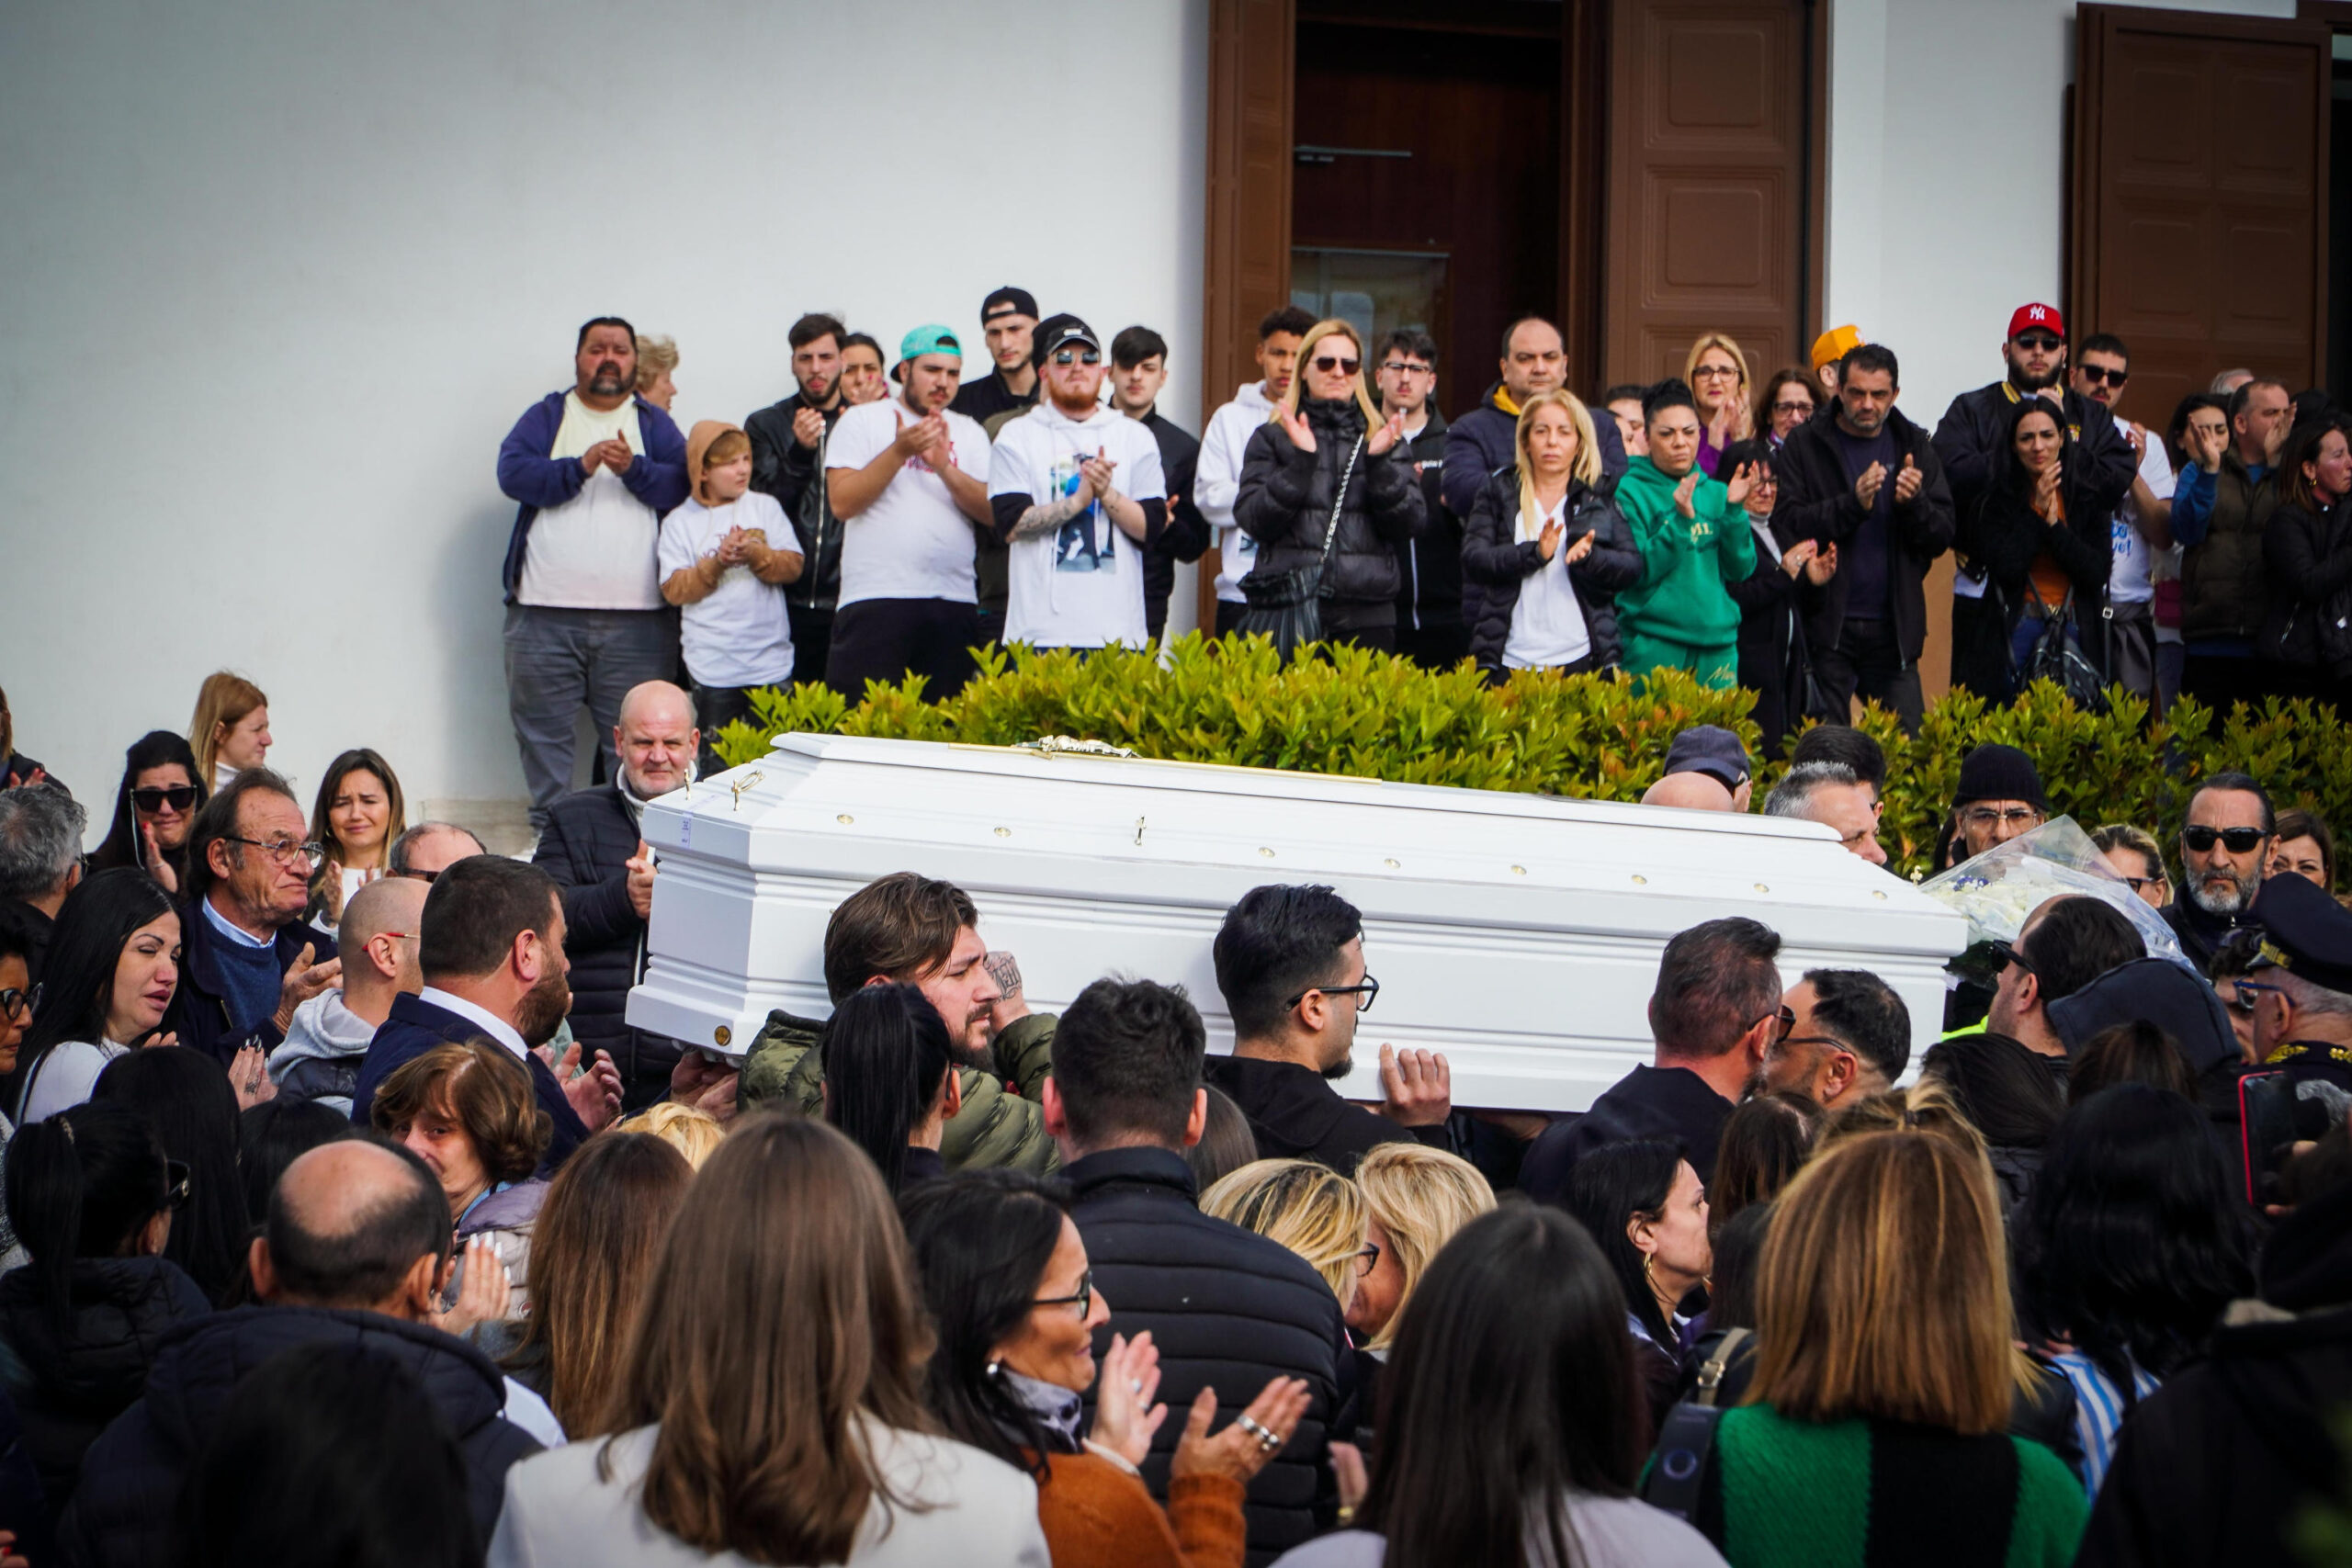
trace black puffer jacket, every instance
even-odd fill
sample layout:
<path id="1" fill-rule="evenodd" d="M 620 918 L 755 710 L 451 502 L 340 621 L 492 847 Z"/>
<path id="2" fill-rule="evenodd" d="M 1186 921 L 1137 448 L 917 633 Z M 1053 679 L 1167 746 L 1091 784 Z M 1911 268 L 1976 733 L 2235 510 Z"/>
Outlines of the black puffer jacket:
<path id="1" fill-rule="evenodd" d="M 820 410 L 826 430 L 816 448 L 798 446 L 793 423 L 805 400 L 797 392 L 747 417 L 744 428 L 752 446 L 753 465 L 751 489 L 775 497 L 792 524 L 806 564 L 801 575 L 783 590 L 789 602 L 820 610 L 833 610 L 838 597 L 842 523 L 831 513 L 824 474 L 824 446 L 847 404 L 838 400 L 831 408 Z"/>
<path id="2" fill-rule="evenodd" d="M 1192 1171 L 1181 1156 L 1158 1148 L 1133 1146 L 1086 1156 L 1062 1171 L 1076 1198 L 1070 1212 L 1086 1246 L 1096 1285 L 1112 1306 L 1111 1322 L 1098 1332 L 1098 1354 L 1114 1331 L 1132 1337 L 1148 1328 L 1159 1352 L 1159 1398 L 1171 1412 L 1187 1409 L 1204 1385 L 1216 1388 L 1220 1410 L 1214 1426 L 1222 1429 L 1277 1375 L 1305 1378 L 1311 1403 L 1284 1450 L 1250 1484 L 1246 1503 L 1249 1562 L 1261 1565 L 1332 1525 L 1339 1502 L 1329 1461 L 1329 1443 L 1353 1435 L 1352 1369 L 1340 1306 L 1329 1287 L 1302 1258 L 1276 1243 L 1198 1212 Z M 1164 1421 L 1142 1468 L 1155 1496 L 1166 1500 L 1170 1461 L 1182 1427 Z"/>
<path id="3" fill-rule="evenodd" d="M 1309 400 L 1301 406 L 1317 445 L 1311 453 L 1295 448 L 1281 424 L 1270 423 L 1253 432 L 1245 450 L 1235 510 L 1236 523 L 1258 544 L 1257 570 L 1279 574 L 1317 563 L 1322 551 L 1342 472 L 1367 427 L 1363 411 L 1352 401 Z M 1344 609 L 1347 624 L 1362 626 L 1392 626 L 1401 579 L 1396 548 L 1426 530 L 1425 499 L 1402 446 L 1375 457 L 1367 448 L 1357 456 L 1340 511 L 1339 530 L 1323 579 L 1325 598 Z"/>
<path id="4" fill-rule="evenodd" d="M 239 1381 L 271 1357 L 296 1347 L 323 1343 L 386 1356 L 413 1372 L 458 1442 L 468 1472 L 469 1501 L 482 1540 L 490 1539 L 502 1506 L 505 1472 L 514 1462 L 540 1450 L 541 1444 L 501 1415 L 507 1395 L 501 1372 L 479 1349 L 435 1328 L 366 1311 L 274 1306 L 219 1313 L 187 1324 L 165 1338 L 148 1380 L 146 1393 L 89 1449 L 85 1484 L 59 1527 L 65 1560 L 91 1568 L 173 1568 L 181 1561 L 175 1529 L 180 1482 L 212 1434 Z"/>
<path id="5" fill-rule="evenodd" d="M 2272 513 L 2261 537 L 2270 594 L 2257 649 L 2265 658 L 2310 671 L 2337 681 L 2352 679 L 2352 507 L 2340 504 L 2316 512 L 2284 500 Z"/>
<path id="6" fill-rule="evenodd" d="M 573 999 L 569 1021 L 586 1055 L 600 1048 L 610 1053 L 623 1077 L 626 1107 L 633 1111 L 662 1098 L 683 1049 L 677 1041 L 631 1027 L 624 1021 L 627 998 L 643 967 L 646 925 L 628 899 L 627 863 L 637 852 L 641 831 L 615 782 L 566 795 L 551 807 L 532 860 L 559 883 L 566 927 L 565 941 Z"/>
<path id="7" fill-rule="evenodd" d="M 1991 589 L 1997 592 L 2007 626 L 2015 627 L 2033 593 L 2030 577 L 2035 558 L 2045 548 L 2068 577 L 2074 598 L 2073 618 L 2086 659 L 2105 671 L 2104 592 L 2112 568 L 2111 508 L 2102 508 L 2075 442 L 2070 438 L 2061 446 L 2063 520 L 2053 525 L 2044 520 L 2032 505 L 2030 480 L 2021 468 L 2012 467 L 1987 490 L 1973 513 L 1962 517 L 1955 550 L 1984 569 Z"/>
<path id="8" fill-rule="evenodd" d="M 0 1378 L 16 1407 L 52 1516 L 72 1499 L 85 1451 L 106 1427 L 142 1393 L 161 1340 L 179 1323 L 208 1314 L 212 1307 L 199 1287 L 176 1265 L 162 1258 L 78 1259 L 73 1266 L 70 1322 L 62 1335 L 40 1295 L 34 1269 L 21 1267 L 0 1278 Z"/>
<path id="9" fill-rule="evenodd" d="M 1768 544 L 1764 535 L 1758 536 L 1755 567 L 1747 580 L 1724 585 L 1742 614 L 1736 643 L 1738 684 L 1758 694 L 1753 715 L 1761 735 L 1764 757 L 1778 760 L 1785 739 L 1806 716 L 1808 649 L 1803 620 L 1818 604 L 1821 591 L 1789 573 L 1774 552 L 1785 549 L 1775 532 Z"/>
<path id="10" fill-rule="evenodd" d="M 1464 613 L 1472 655 L 1481 669 L 1499 670 L 1522 581 L 1546 565 L 1535 542 L 1515 538 L 1521 500 L 1517 470 L 1508 467 L 1491 475 L 1476 498 L 1465 528 L 1463 548 Z M 1563 550 L 1588 531 L 1596 535 L 1591 553 L 1568 568 L 1569 580 L 1584 614 L 1596 659 L 1602 667 L 1615 667 L 1622 654 L 1614 607 L 1614 593 L 1639 581 L 1644 565 L 1630 531 L 1612 501 L 1573 479 L 1564 506 Z"/>

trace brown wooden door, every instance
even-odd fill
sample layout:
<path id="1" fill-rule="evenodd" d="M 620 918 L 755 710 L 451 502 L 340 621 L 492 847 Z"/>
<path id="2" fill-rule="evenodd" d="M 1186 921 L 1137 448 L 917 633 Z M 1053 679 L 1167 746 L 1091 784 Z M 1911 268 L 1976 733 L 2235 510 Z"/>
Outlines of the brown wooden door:
<path id="1" fill-rule="evenodd" d="M 2133 380 L 2127 409 L 2152 425 L 2221 369 L 2244 365 L 2301 389 L 2324 378 L 2331 31 L 2324 22 L 2256 20 L 2084 3 L 2079 11 L 2067 312 L 2073 335 L 2112 332 L 2130 346 Z"/>
<path id="2" fill-rule="evenodd" d="M 1208 150 L 1200 430 L 1253 369 L 1257 323 L 1289 298 L 1295 0 L 1210 0 Z M 1218 551 L 1213 544 L 1199 565 L 1199 619 L 1204 629 L 1214 625 Z"/>
<path id="3" fill-rule="evenodd" d="M 1690 345 L 1705 332 L 1723 332 L 1740 343 L 1757 381 L 1795 358 L 1805 344 L 1807 210 L 1809 51 L 1804 0 L 1616 0 L 1608 23 L 1609 96 L 1601 358 L 1605 381 L 1645 381 L 1683 373 Z"/>

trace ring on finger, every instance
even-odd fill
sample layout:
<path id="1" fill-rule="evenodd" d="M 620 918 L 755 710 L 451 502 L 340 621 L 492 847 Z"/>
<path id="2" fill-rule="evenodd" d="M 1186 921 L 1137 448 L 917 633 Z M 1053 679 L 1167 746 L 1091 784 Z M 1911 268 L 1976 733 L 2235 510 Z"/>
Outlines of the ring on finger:
<path id="1" fill-rule="evenodd" d="M 1237 1417 L 1237 1425 L 1245 1432 L 1257 1438 L 1261 1444 L 1272 1436 L 1272 1430 L 1246 1412 Z"/>
<path id="2" fill-rule="evenodd" d="M 1258 1440 L 1262 1450 L 1270 1454 L 1278 1450 L 1283 1446 L 1285 1439 L 1280 1435 L 1270 1429 L 1261 1428 Z"/>

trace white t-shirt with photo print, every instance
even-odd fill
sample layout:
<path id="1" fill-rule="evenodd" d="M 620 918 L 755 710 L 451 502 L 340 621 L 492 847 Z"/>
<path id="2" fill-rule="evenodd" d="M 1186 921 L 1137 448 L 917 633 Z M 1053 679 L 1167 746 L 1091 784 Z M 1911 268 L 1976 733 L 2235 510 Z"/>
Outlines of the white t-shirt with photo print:
<path id="1" fill-rule="evenodd" d="M 1039 647 L 1144 647 L 1148 638 L 1144 603 L 1140 543 L 1121 532 L 1099 500 L 1050 533 L 1012 542 L 1008 555 L 1009 595 L 1004 640 Z M 1025 495 L 1041 506 L 1075 493 L 1080 483 L 1080 460 L 1100 454 L 1114 464 L 1112 488 L 1137 502 L 1164 499 L 1165 487 L 1157 442 L 1147 426 L 1105 405 L 1083 421 L 1075 420 L 1045 400 L 1000 427 L 991 462 L 989 496 Z"/>
<path id="2" fill-rule="evenodd" d="M 876 599 L 935 599 L 977 604 L 975 565 L 978 541 L 973 524 L 956 505 L 944 481 L 920 457 L 906 461 L 869 508 L 844 523 L 840 566 L 839 605 Z M 837 422 L 826 446 L 827 472 L 869 466 L 916 417 L 897 396 L 849 409 Z M 963 415 L 945 411 L 951 461 L 983 487 L 989 479 L 989 441 L 980 424 Z"/>

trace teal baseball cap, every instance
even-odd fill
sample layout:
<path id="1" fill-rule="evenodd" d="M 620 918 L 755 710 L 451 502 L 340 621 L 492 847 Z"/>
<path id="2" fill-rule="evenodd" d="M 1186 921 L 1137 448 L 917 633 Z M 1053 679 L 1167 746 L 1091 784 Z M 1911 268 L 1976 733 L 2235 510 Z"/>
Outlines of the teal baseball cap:
<path id="1" fill-rule="evenodd" d="M 946 326 L 934 323 L 920 326 L 907 333 L 901 341 L 900 358 L 902 362 L 928 354 L 944 354 L 962 358 L 960 343 L 955 333 Z"/>

